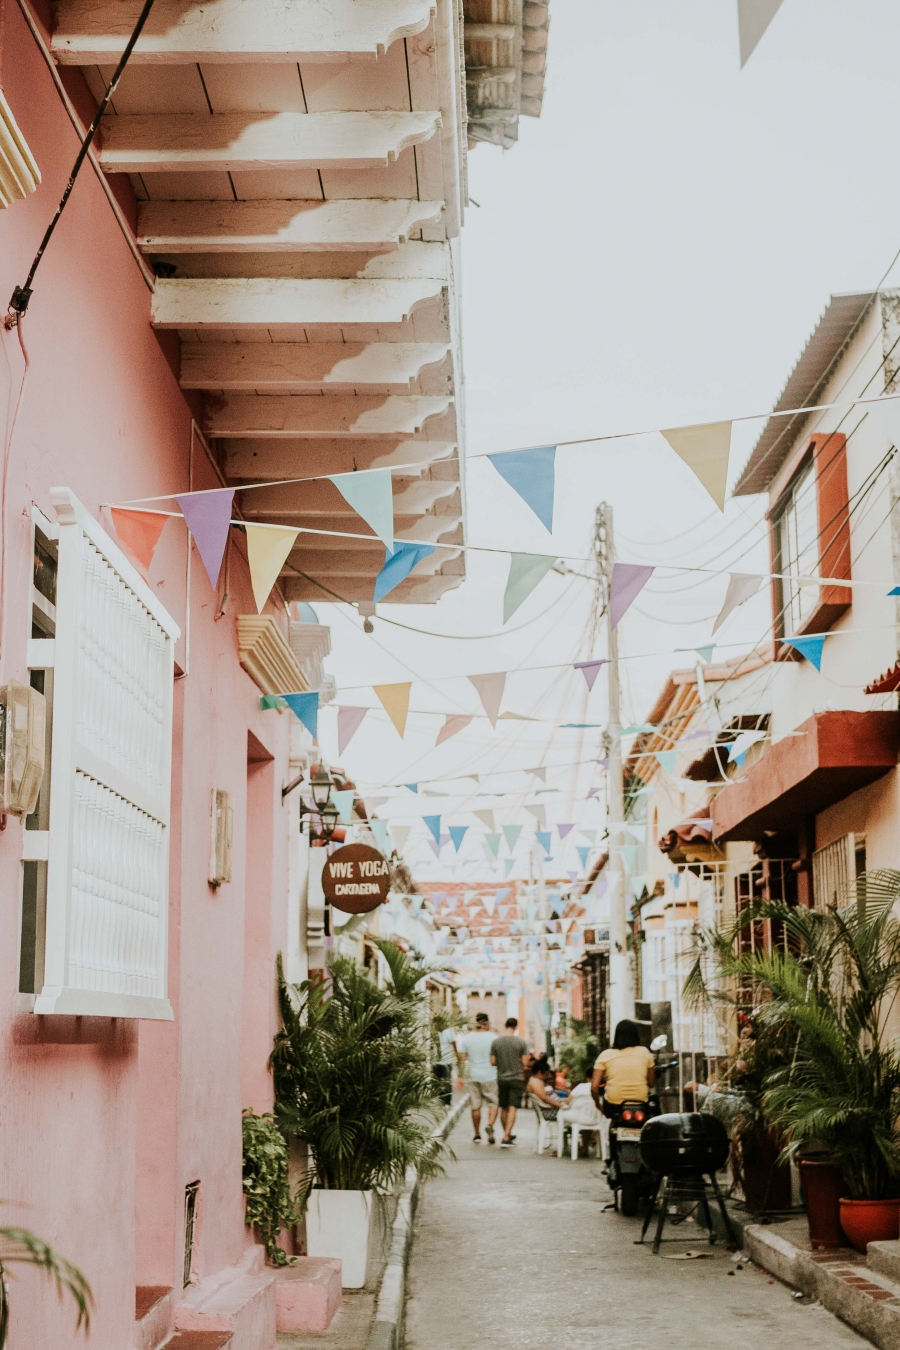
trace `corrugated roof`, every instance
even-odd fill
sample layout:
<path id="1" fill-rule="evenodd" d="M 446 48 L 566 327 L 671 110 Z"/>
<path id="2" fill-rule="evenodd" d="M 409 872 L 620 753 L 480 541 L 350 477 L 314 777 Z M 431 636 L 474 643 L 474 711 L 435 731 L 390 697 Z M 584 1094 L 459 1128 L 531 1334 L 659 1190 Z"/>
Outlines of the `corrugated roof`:
<path id="1" fill-rule="evenodd" d="M 773 413 L 815 405 L 832 373 L 838 357 L 854 334 L 875 297 L 868 293 L 833 295 L 809 339 L 776 404 Z M 766 491 L 784 462 L 811 414 L 800 414 L 790 418 L 773 415 L 767 421 L 734 490 L 734 495 L 752 495 Z"/>

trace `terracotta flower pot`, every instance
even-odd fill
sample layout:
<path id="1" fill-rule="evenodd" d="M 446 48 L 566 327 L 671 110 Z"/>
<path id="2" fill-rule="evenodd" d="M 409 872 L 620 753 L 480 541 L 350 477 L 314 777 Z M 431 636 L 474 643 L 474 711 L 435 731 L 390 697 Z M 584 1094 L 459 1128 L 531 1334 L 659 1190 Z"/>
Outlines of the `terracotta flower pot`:
<path id="1" fill-rule="evenodd" d="M 900 1235 L 900 1198 L 871 1200 L 856 1200 L 840 1197 L 840 1223 L 848 1239 L 857 1250 L 865 1253 L 870 1241 L 897 1240 Z"/>
<path id="2" fill-rule="evenodd" d="M 801 1158 L 799 1165 L 802 1187 L 805 1200 L 811 1248 L 815 1250 L 837 1249 L 845 1246 L 847 1241 L 841 1227 L 840 1216 L 840 1199 L 844 1184 L 840 1170 L 832 1163 Z"/>

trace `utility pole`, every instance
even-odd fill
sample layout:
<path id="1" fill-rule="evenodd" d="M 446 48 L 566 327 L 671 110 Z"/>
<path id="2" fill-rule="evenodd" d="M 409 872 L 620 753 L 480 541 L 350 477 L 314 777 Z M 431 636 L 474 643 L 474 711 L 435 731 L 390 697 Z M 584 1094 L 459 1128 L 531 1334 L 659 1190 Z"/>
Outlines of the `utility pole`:
<path id="1" fill-rule="evenodd" d="M 551 1024 L 552 1014 L 552 1005 L 549 982 L 549 955 L 547 939 L 547 930 L 548 912 L 544 865 L 543 848 L 536 842 L 531 856 L 537 860 L 537 883 L 538 911 L 541 923 L 540 945 L 542 977 L 544 996 L 544 1012 L 545 1050 L 548 1056 L 552 1055 L 553 1049 Z"/>
<path id="2" fill-rule="evenodd" d="M 621 720 L 617 630 L 611 625 L 609 603 L 614 559 L 613 510 L 610 504 L 602 503 L 596 511 L 595 550 L 598 566 L 599 598 L 606 616 L 608 651 L 608 748 L 607 793 L 610 917 L 609 984 L 610 1035 L 620 1019 L 634 1017 L 634 998 L 630 959 L 627 946 L 626 871 L 622 850 L 624 822 L 624 792 L 621 747 Z"/>

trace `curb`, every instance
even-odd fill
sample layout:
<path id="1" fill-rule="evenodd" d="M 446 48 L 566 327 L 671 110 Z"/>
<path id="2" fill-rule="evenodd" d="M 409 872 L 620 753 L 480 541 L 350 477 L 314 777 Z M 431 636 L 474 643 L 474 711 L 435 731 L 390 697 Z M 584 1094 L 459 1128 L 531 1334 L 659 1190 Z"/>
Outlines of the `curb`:
<path id="1" fill-rule="evenodd" d="M 398 1350 L 402 1342 L 401 1332 L 406 1292 L 406 1274 L 413 1233 L 413 1224 L 419 1193 L 419 1179 L 415 1169 L 411 1168 L 406 1173 L 391 1234 L 391 1249 L 376 1303 L 375 1316 L 368 1338 L 366 1350 Z M 432 1137 L 437 1140 L 445 1139 L 467 1106 L 469 1098 L 466 1093 L 451 1109 L 435 1130 Z"/>

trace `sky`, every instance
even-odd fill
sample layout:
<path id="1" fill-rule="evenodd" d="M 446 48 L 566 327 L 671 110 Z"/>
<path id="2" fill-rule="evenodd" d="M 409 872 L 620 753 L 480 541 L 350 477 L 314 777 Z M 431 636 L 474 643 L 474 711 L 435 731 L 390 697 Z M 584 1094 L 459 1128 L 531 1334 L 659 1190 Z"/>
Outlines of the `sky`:
<path id="1" fill-rule="evenodd" d="M 547 822 L 603 829 L 601 750 L 608 687 L 602 675 L 591 694 L 571 662 L 605 654 L 603 624 L 596 625 L 591 545 L 597 503 L 613 504 L 617 558 L 660 568 L 619 627 L 624 721 L 643 722 L 670 669 L 695 663 L 690 647 L 707 642 L 730 570 L 764 572 L 768 568 L 762 497 L 730 499 L 723 516 L 654 428 L 761 414 L 773 405 L 832 292 L 874 290 L 900 247 L 900 177 L 895 170 L 896 54 L 900 47 L 900 7 L 886 0 L 785 0 L 746 68 L 739 70 L 736 0 L 552 0 L 546 91 L 541 119 L 521 118 L 518 144 L 508 151 L 481 144 L 469 156 L 470 205 L 461 242 L 466 443 L 467 577 L 433 606 L 380 605 L 371 637 L 347 606 L 317 606 L 331 630 L 338 699 L 320 714 L 320 744 L 370 796 L 385 796 L 376 814 L 412 829 L 404 854 L 420 878 L 503 879 L 504 865 L 490 869 L 473 809 L 494 809 L 496 824 L 535 823 L 523 803 L 545 805 Z M 558 450 L 552 537 L 483 456 L 498 450 L 640 431 L 648 434 Z M 567 574 L 550 573 L 504 629 L 501 608 L 509 558 L 503 550 L 558 554 Z M 446 714 L 482 712 L 468 674 L 509 671 L 502 708 L 536 720 L 490 723 L 482 716 L 436 750 L 434 740 Z M 716 660 L 738 655 L 766 636 L 769 614 L 765 588 L 719 629 Z M 402 741 L 370 690 L 373 684 L 413 680 L 409 721 Z M 435 860 L 420 816 L 471 827 L 457 855 L 449 844 Z M 343 755 L 337 756 L 335 707 L 341 704 L 373 707 Z M 734 428 L 730 477 L 734 482 L 764 422 L 753 419 Z M 547 866 L 558 877 L 579 867 L 574 833 Z M 524 830 L 511 875 L 528 875 L 531 832 Z M 563 721 L 599 724 L 586 730 L 560 730 Z M 547 793 L 528 769 L 545 766 Z M 884 284 L 900 286 L 900 266 Z"/>

